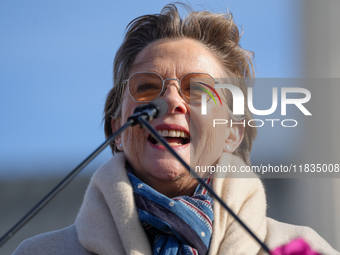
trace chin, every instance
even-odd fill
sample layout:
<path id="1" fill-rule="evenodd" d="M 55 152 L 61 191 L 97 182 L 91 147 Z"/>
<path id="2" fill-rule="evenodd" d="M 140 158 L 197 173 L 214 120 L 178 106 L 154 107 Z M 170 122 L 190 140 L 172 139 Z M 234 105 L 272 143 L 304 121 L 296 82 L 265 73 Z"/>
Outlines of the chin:
<path id="1" fill-rule="evenodd" d="M 172 181 L 177 180 L 190 173 L 178 162 L 178 165 L 176 161 L 176 164 L 169 165 L 165 166 L 154 167 L 154 170 L 152 174 L 154 178 L 163 181 Z"/>

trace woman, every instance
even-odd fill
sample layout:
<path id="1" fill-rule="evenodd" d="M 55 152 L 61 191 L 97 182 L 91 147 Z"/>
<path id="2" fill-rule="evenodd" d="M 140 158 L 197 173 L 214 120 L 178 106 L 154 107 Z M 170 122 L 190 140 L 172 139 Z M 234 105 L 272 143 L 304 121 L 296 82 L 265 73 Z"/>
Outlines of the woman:
<path id="1" fill-rule="evenodd" d="M 105 107 L 105 135 L 109 136 L 125 123 L 136 107 L 158 98 L 164 99 L 169 107 L 166 114 L 149 122 L 167 141 L 178 154 L 193 166 L 233 165 L 239 167 L 250 164 L 249 155 L 256 132 L 253 127 L 238 125 L 232 127 L 212 126 L 213 119 L 236 119 L 232 114 L 232 101 L 226 91 L 216 90 L 215 96 L 220 95 L 222 104 L 214 104 L 213 100 L 207 100 L 207 116 L 201 116 L 202 96 L 194 94 L 215 85 L 215 78 L 244 78 L 253 77 L 252 54 L 239 46 L 240 35 L 231 15 L 214 14 L 207 12 L 191 12 L 184 21 L 180 19 L 177 9 L 174 5 L 167 5 L 159 15 L 148 15 L 137 18 L 129 24 L 125 39 L 117 53 L 114 63 L 114 86 L 108 95 Z M 87 190 L 84 201 L 74 225 L 64 229 L 37 236 L 22 243 L 13 254 L 262 254 L 260 247 L 220 205 L 190 175 L 176 160 L 143 129 L 136 126 L 128 129 L 119 136 L 111 146 L 115 156 L 95 173 Z M 271 248 L 284 244 L 299 236 L 304 237 L 314 249 L 325 254 L 339 254 L 311 229 L 280 223 L 266 217 L 266 204 L 264 190 L 259 179 L 221 178 L 219 172 L 212 176 L 204 176 L 206 181 L 246 224 Z M 245 120 L 252 119 L 249 110 L 245 105 Z M 238 84 L 245 94 L 245 84 Z"/>

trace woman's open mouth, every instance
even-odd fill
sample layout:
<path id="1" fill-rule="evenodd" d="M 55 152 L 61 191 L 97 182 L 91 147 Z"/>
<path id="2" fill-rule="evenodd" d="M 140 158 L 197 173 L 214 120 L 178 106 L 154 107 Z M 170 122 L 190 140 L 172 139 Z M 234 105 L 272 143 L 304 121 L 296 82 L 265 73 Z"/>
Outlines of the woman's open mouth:
<path id="1" fill-rule="evenodd" d="M 162 136 L 167 142 L 170 146 L 181 146 L 190 143 L 190 135 L 187 133 L 183 131 L 177 130 L 157 130 L 158 134 Z M 155 140 L 151 135 L 149 135 L 148 140 L 149 141 L 153 144 L 156 145 L 162 145 Z"/>

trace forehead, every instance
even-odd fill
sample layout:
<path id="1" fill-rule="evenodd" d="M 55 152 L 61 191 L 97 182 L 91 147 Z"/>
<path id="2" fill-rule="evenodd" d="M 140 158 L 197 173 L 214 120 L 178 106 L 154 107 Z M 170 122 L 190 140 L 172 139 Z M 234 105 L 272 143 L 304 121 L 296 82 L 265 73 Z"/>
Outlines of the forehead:
<path id="1" fill-rule="evenodd" d="M 167 76 L 167 78 L 175 76 L 179 78 L 187 73 L 194 72 L 201 72 L 208 73 L 216 77 L 221 77 L 223 70 L 219 60 L 210 50 L 200 43 L 194 40 L 185 38 L 186 39 L 178 39 L 174 40 L 166 39 L 162 39 L 150 44 L 137 55 L 130 72 L 131 75 L 136 72 L 140 72 L 151 71 L 159 73 L 162 76 Z"/>

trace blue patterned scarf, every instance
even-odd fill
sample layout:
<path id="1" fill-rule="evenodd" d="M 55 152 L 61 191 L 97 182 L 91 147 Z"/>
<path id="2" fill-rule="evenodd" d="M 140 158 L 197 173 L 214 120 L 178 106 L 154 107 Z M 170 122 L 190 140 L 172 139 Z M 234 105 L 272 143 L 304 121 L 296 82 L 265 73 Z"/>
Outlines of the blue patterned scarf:
<path id="1" fill-rule="evenodd" d="M 208 194 L 205 188 L 198 185 L 193 197 L 183 196 L 176 197 L 171 199 L 158 192 L 146 184 L 141 181 L 135 176 L 128 172 L 128 176 L 133 188 L 135 201 L 138 211 L 140 220 L 152 245 L 153 254 L 156 255 L 204 255 L 208 253 L 212 232 L 212 225 L 213 217 L 212 204 L 213 200 Z M 209 178 L 205 181 L 210 184 L 212 178 Z"/>

